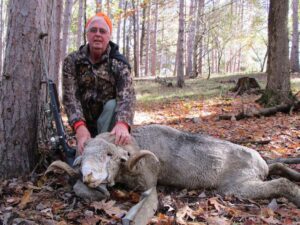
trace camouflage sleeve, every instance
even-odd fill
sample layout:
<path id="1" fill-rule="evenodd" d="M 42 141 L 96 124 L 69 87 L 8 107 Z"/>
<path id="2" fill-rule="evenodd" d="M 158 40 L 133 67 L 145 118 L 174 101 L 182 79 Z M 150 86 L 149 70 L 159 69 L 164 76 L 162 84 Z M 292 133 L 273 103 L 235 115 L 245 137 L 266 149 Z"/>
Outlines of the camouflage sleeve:
<path id="1" fill-rule="evenodd" d="M 68 117 L 69 123 L 72 127 L 76 121 L 82 120 L 85 121 L 82 110 L 81 104 L 79 100 L 77 99 L 75 94 L 76 90 L 75 75 L 76 73 L 74 60 L 72 59 L 72 55 L 70 55 L 65 58 L 63 66 L 63 103 Z"/>
<path id="2" fill-rule="evenodd" d="M 117 94 L 116 98 L 117 102 L 116 113 L 116 121 L 121 121 L 125 122 L 129 125 L 133 125 L 133 119 L 134 115 L 135 105 L 136 98 L 131 75 L 130 70 L 127 65 L 120 61 L 113 59 L 112 63 L 112 67 L 113 71 L 118 71 L 116 78 L 116 88 Z"/>

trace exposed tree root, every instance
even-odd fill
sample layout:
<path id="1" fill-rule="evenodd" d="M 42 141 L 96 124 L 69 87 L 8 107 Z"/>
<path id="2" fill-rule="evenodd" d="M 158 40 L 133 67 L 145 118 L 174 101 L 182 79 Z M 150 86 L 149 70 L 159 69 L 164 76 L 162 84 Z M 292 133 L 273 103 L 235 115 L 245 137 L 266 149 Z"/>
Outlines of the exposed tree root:
<path id="1" fill-rule="evenodd" d="M 299 110 L 300 106 L 299 102 L 295 102 L 294 104 L 283 104 L 272 107 L 266 108 L 264 108 L 260 110 L 249 112 L 242 112 L 236 115 L 220 115 L 219 118 L 221 120 L 233 120 L 231 119 L 239 120 L 247 118 L 255 117 L 268 116 L 274 115 L 278 112 L 281 112 L 288 113 L 295 109 L 295 110 Z"/>

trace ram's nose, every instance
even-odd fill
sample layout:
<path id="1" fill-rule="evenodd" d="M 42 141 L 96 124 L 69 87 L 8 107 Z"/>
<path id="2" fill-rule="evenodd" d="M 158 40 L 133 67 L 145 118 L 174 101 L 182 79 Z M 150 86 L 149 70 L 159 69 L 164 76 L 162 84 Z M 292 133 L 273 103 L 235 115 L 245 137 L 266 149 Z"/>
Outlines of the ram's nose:
<path id="1" fill-rule="evenodd" d="M 90 173 L 84 176 L 83 177 L 83 182 L 87 185 L 92 188 L 96 188 L 98 186 L 103 183 L 107 183 L 105 181 L 106 177 L 104 176 L 100 176 L 96 174 L 95 174 L 92 172 L 90 172 Z"/>

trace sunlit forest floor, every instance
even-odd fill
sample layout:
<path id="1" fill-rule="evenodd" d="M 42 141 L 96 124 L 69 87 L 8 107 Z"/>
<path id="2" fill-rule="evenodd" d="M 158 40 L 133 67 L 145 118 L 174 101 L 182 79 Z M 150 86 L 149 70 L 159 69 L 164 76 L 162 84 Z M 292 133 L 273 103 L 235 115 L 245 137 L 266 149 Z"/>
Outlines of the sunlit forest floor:
<path id="1" fill-rule="evenodd" d="M 241 112 L 261 108 L 255 101 L 260 95 L 247 94 L 237 96 L 229 90 L 241 76 L 223 76 L 221 77 L 213 77 L 209 80 L 201 79 L 186 80 L 186 85 L 182 90 L 175 87 L 176 81 L 172 79 L 166 79 L 167 83 L 172 83 L 172 86 L 163 85 L 152 80 L 139 80 L 135 81 L 138 102 L 137 106 L 134 126 L 156 123 L 171 126 L 178 129 L 194 133 L 204 133 L 255 149 L 266 159 L 272 159 L 280 157 L 300 157 L 300 113 L 292 111 L 288 114 L 278 113 L 273 116 L 236 120 L 234 116 L 229 120 L 220 120 L 219 115 L 235 115 Z M 0 182 L 0 218 L 3 224 L 12 224 L 12 221 L 25 224 L 120 224 L 120 219 L 132 205 L 139 201 L 140 194 L 119 187 L 111 190 L 112 197 L 111 201 L 93 202 L 86 202 L 74 196 L 71 186 L 67 175 L 50 175 L 46 177 L 39 174 L 23 180 L 17 179 Z M 158 187 L 159 197 L 159 209 L 149 224 L 188 224 L 192 225 L 205 224 L 300 224 L 300 210 L 283 198 L 257 201 L 243 199 L 239 199 L 233 196 L 221 196 L 209 190 L 180 190 L 168 187 Z M 300 76 L 292 75 L 292 90 L 295 95 L 300 89 Z M 253 74 L 262 87 L 265 88 L 266 78 L 265 74 Z M 300 165 L 289 165 L 294 169 L 300 171 Z"/>

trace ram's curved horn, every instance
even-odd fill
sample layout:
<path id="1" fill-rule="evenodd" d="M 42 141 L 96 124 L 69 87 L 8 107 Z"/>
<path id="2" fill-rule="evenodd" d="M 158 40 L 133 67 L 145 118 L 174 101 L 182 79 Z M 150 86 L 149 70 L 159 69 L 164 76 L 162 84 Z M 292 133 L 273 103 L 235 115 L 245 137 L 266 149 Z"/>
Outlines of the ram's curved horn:
<path id="1" fill-rule="evenodd" d="M 45 175 L 50 172 L 55 171 L 57 169 L 61 169 L 66 172 L 68 172 L 66 173 L 72 177 L 76 177 L 75 176 L 79 175 L 79 173 L 66 163 L 60 160 L 57 160 L 50 164 L 50 165 L 47 169 L 45 173 Z"/>
<path id="2" fill-rule="evenodd" d="M 132 169 L 139 160 L 146 156 L 150 156 L 154 158 L 155 161 L 159 162 L 159 160 L 155 154 L 148 150 L 140 150 L 140 151 L 134 154 L 128 159 L 127 164 L 128 167 L 131 171 Z"/>

